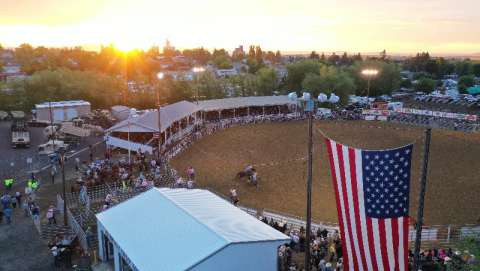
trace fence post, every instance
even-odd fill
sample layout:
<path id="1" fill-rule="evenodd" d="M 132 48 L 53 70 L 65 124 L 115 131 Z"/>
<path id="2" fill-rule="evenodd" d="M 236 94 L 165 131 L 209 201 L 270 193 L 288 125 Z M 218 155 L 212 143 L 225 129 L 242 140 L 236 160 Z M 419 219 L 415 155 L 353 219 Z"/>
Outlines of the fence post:
<path id="1" fill-rule="evenodd" d="M 450 243 L 451 227 L 451 225 L 448 225 L 447 238 L 447 243 Z"/>

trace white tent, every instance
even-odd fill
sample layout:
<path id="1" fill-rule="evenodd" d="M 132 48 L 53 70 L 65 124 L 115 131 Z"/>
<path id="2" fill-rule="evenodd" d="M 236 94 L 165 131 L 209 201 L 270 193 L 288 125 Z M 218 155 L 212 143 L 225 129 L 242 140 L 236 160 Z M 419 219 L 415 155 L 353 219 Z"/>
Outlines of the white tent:
<path id="1" fill-rule="evenodd" d="M 120 270 L 121 263 L 129 265 L 133 270 L 145 271 L 164 270 L 277 270 L 277 247 L 289 241 L 288 237 L 209 191 L 197 189 L 183 189 L 153 188 L 148 191 L 101 213 L 97 214 L 100 258 L 108 261 L 109 248 L 113 245 L 113 257 L 116 271 Z"/>

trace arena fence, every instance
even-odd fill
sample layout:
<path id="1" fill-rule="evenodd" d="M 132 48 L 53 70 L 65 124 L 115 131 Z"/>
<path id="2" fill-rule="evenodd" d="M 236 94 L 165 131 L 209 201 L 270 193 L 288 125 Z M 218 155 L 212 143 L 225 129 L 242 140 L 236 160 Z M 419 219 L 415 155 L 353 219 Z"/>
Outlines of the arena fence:
<path id="1" fill-rule="evenodd" d="M 70 211 L 68 205 L 67 208 L 67 221 L 68 225 L 73 231 L 75 233 L 80 245 L 84 251 L 88 251 L 88 247 L 86 234 L 85 232 Z M 58 210 L 63 214 L 65 210 L 63 209 L 64 203 L 64 201 L 60 195 L 57 195 L 57 210 Z"/>
<path id="2" fill-rule="evenodd" d="M 168 152 L 167 159 L 171 159 L 193 144 L 193 142 L 205 136 L 215 133 L 216 131 L 226 129 L 235 126 L 253 123 L 278 122 L 285 121 L 300 120 L 304 118 L 300 115 L 296 114 L 280 114 L 282 115 L 251 116 L 234 118 L 205 123 L 205 128 L 201 131 L 188 135 Z M 421 235 L 422 247 L 428 247 L 445 245 L 449 245 L 471 237 L 480 238 L 480 225 L 436 225 L 432 226 L 423 226 Z M 306 228 L 306 223 L 304 218 L 269 210 L 258 210 L 242 206 L 240 208 L 250 214 L 260 219 L 265 217 L 269 220 L 272 220 L 280 224 L 286 223 L 290 229 L 298 230 L 303 227 Z M 312 230 L 325 229 L 331 234 L 339 230 L 338 224 L 330 223 L 312 222 Z M 409 234 L 409 238 L 410 246 L 413 246 L 416 236 L 416 231 L 414 227 L 410 225 Z M 209 190 L 224 198 L 228 201 L 228 198 L 210 189 Z"/>

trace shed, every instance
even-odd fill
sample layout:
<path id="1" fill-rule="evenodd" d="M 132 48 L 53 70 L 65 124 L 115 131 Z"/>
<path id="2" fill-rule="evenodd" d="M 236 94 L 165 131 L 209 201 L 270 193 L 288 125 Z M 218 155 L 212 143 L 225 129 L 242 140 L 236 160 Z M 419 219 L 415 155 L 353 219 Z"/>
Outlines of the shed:
<path id="1" fill-rule="evenodd" d="M 146 192 L 96 215 L 97 219 L 99 243 L 99 255 L 102 260 L 113 262 L 115 271 L 126 270 L 152 271 L 159 270 L 277 270 L 277 250 L 279 246 L 289 241 L 289 237 L 241 210 L 208 190 L 188 189 L 152 188 Z"/>

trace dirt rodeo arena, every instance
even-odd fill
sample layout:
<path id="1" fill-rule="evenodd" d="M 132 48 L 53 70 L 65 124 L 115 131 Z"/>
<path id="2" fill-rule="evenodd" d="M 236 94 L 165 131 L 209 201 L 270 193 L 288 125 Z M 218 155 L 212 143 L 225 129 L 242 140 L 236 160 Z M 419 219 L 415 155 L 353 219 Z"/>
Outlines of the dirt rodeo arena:
<path id="1" fill-rule="evenodd" d="M 305 218 L 306 202 L 307 140 L 307 121 L 293 121 L 289 122 L 254 124 L 238 126 L 216 132 L 199 140 L 171 161 L 172 166 L 182 173 L 190 166 L 196 168 L 196 182 L 199 187 L 207 187 L 228 196 L 231 187 L 236 187 L 242 205 L 260 210 L 264 209 Z M 466 224 L 474 224 L 479 223 L 480 200 L 478 194 L 480 190 L 480 163 L 478 159 L 480 151 L 480 134 L 459 132 L 433 128 L 425 206 L 425 225 Z M 337 223 L 337 214 L 327 151 L 322 133 L 337 141 L 357 148 L 382 149 L 400 146 L 414 142 L 410 202 L 410 216 L 414 219 L 417 205 L 423 147 L 424 129 L 418 127 L 384 122 L 352 121 L 314 121 L 313 206 L 312 211 L 314 222 Z M 236 174 L 244 169 L 250 163 L 258 171 L 259 183 L 258 187 L 236 178 Z"/>

